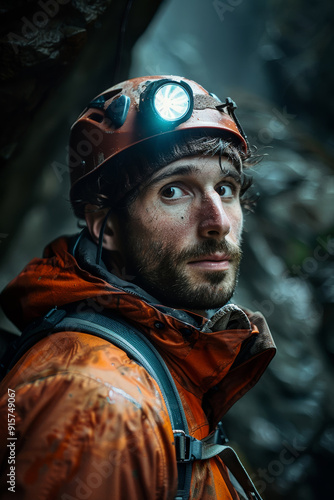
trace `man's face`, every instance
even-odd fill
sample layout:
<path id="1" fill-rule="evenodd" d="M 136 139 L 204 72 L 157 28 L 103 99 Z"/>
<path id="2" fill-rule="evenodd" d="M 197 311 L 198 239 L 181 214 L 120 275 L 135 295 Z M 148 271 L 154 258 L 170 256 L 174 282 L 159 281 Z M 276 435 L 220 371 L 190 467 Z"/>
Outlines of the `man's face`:
<path id="1" fill-rule="evenodd" d="M 157 171 L 144 186 L 139 195 L 130 207 L 128 224 L 122 229 L 123 236 L 122 252 L 127 273 L 135 276 L 135 282 L 165 305 L 201 312 L 205 310 L 222 306 L 230 299 L 235 289 L 241 253 L 240 244 L 243 220 L 239 197 L 240 189 L 240 175 L 229 160 L 222 158 L 220 167 L 218 157 L 195 156 L 180 159 Z"/>

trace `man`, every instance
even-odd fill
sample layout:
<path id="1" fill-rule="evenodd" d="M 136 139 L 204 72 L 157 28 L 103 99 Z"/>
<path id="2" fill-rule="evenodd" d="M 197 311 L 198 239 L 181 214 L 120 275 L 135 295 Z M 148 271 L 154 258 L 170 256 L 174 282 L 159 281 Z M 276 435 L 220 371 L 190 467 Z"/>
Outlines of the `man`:
<path id="1" fill-rule="evenodd" d="M 2 293 L 2 305 L 9 318 L 22 329 L 54 307 L 70 306 L 93 315 L 105 310 L 142 331 L 162 356 L 171 373 L 181 398 L 191 436 L 201 440 L 211 433 L 228 409 L 256 383 L 274 354 L 274 345 L 262 315 L 245 311 L 230 302 L 236 283 L 241 252 L 240 247 L 243 222 L 242 207 L 249 182 L 243 174 L 251 155 L 243 132 L 234 115 L 234 103 L 228 98 L 225 104 L 194 82 L 182 78 L 156 76 L 129 80 L 109 89 L 91 102 L 72 128 L 70 153 L 71 199 L 75 214 L 86 221 L 86 227 L 79 236 L 58 239 L 46 248 L 42 259 L 34 259 Z M 20 498 L 32 499 L 174 499 L 177 487 L 177 471 L 174 438 L 165 402 L 155 380 L 119 348 L 106 341 L 83 332 L 64 331 L 45 337 L 26 353 L 4 379 L 1 390 L 2 498 L 11 498 L 6 481 L 11 473 L 6 451 L 8 390 L 15 391 L 15 491 Z M 205 500 L 239 499 L 226 467 L 219 456 L 193 463 L 189 498 Z"/>

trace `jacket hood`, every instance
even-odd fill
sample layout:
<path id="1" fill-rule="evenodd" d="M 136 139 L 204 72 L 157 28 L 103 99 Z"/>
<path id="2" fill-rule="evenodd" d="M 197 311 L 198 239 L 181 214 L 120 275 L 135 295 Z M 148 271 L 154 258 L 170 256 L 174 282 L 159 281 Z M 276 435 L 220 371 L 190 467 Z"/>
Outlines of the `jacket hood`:
<path id="1" fill-rule="evenodd" d="M 91 274 L 80 267 L 70 251 L 70 238 L 59 238 L 48 245 L 44 251 L 42 258 L 36 258 L 26 265 L 19 275 L 10 282 L 0 295 L 0 304 L 8 318 L 22 331 L 30 322 L 46 313 L 55 306 L 60 307 L 75 302 L 106 296 L 112 291 L 113 287 L 100 278 Z"/>
<path id="2" fill-rule="evenodd" d="M 95 265 L 96 244 L 83 232 L 81 237 L 60 238 L 51 243 L 45 250 L 42 258 L 33 259 L 13 281 L 5 288 L 0 297 L 1 306 L 10 320 L 21 330 L 34 320 L 44 315 L 51 309 L 77 303 L 79 310 L 98 312 L 105 308 L 113 310 L 146 334 L 163 356 L 175 379 L 190 393 L 199 395 L 212 421 L 219 420 L 229 407 L 257 382 L 275 353 L 275 346 L 263 316 L 259 313 L 252 313 L 230 303 L 220 309 L 209 319 L 187 311 L 165 307 L 133 283 L 118 278 L 109 272 L 106 267 Z M 221 403 L 211 404 L 219 394 L 224 394 L 223 409 Z M 204 395 L 213 392 L 209 399 Z"/>

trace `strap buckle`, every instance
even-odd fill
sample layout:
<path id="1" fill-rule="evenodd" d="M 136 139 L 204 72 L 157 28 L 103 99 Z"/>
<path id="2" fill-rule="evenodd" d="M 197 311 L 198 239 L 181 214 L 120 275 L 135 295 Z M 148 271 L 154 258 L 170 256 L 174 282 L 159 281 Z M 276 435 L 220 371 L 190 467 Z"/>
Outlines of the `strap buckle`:
<path id="1" fill-rule="evenodd" d="M 229 440 L 223 426 L 222 421 L 218 422 L 218 423 L 214 433 L 214 438 L 213 442 L 216 444 L 224 445 L 228 443 L 230 441 Z"/>
<path id="2" fill-rule="evenodd" d="M 187 462 L 191 462 L 202 458 L 202 442 L 191 436 L 187 434 L 182 430 L 174 430 L 173 432 L 174 436 L 177 462 L 181 462 L 182 463 Z"/>

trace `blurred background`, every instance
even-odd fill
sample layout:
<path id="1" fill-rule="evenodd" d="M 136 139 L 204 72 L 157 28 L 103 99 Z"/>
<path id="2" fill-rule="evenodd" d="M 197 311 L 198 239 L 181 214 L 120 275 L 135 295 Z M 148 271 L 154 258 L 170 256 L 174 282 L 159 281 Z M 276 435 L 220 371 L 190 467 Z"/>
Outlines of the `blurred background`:
<path id="1" fill-rule="evenodd" d="M 1 0 L 0 4 L 1 20 L 0 57 L 0 102 L 3 128 L 0 141 L 1 180 L 0 191 L 0 289 L 31 259 L 42 254 L 44 245 L 61 234 L 78 231 L 68 200 L 67 144 L 70 126 L 91 98 L 106 88 L 128 77 L 156 74 L 178 74 L 197 81 L 223 99 L 229 95 L 238 103 L 238 115 L 251 143 L 266 157 L 252 172 L 259 198 L 255 212 L 246 216 L 243 260 L 236 302 L 265 314 L 277 344 L 278 353 L 260 383 L 236 405 L 225 418 L 226 429 L 264 499 L 313 500 L 331 497 L 331 476 L 334 465 L 334 334 L 334 260 L 333 91 L 334 86 L 333 49 L 334 6 L 330 1 L 236 0 L 97 0 Z M 15 330 L 1 315 L 1 327 Z"/>

